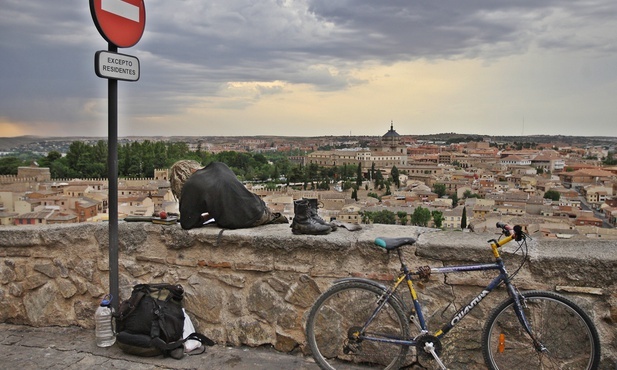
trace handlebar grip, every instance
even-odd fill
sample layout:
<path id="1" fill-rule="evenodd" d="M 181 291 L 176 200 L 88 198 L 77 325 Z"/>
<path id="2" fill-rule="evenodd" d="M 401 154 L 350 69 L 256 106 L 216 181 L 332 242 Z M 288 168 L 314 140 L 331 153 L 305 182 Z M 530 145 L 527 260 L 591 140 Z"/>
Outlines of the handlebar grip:
<path id="1" fill-rule="evenodd" d="M 510 236 L 508 235 L 514 235 L 515 231 L 514 233 L 513 227 L 503 222 L 497 222 L 496 225 L 499 228 L 503 230 L 504 235 Z"/>

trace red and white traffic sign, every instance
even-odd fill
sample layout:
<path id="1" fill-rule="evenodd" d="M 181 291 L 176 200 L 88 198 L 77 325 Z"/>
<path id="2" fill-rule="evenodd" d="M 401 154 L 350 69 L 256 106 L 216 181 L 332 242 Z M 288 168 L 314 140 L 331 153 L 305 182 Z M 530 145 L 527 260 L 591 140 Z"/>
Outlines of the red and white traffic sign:
<path id="1" fill-rule="evenodd" d="M 143 0 L 90 0 L 90 8 L 92 17 L 97 28 L 104 39 L 118 47 L 127 48 L 135 45 L 140 39 L 143 34 L 145 27 L 145 6 Z"/>

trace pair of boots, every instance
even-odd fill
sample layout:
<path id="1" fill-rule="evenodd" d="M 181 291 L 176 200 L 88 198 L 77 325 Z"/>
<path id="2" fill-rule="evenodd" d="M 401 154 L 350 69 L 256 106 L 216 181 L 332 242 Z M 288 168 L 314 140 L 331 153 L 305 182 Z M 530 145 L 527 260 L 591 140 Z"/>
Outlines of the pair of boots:
<path id="1" fill-rule="evenodd" d="M 332 231 L 336 230 L 336 226 L 323 220 L 318 214 L 317 209 L 317 199 L 307 199 L 303 198 L 294 202 L 294 211 L 295 215 L 291 225 L 293 235 L 294 234 L 327 235 Z"/>

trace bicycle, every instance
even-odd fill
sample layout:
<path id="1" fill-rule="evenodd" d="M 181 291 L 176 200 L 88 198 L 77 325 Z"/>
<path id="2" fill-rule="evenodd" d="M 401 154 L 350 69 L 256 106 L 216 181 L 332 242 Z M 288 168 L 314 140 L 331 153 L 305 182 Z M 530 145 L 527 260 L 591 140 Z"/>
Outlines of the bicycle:
<path id="1" fill-rule="evenodd" d="M 484 361 L 489 369 L 597 369 L 600 362 L 600 343 L 597 331 L 591 319 L 577 304 L 557 293 L 539 290 L 520 292 L 511 281 L 526 262 L 528 250 L 526 241 L 529 237 L 519 225 L 512 227 L 499 221 L 500 237 L 489 241 L 495 260 L 491 263 L 437 267 L 423 266 L 411 272 L 403 260 L 400 247 L 413 245 L 416 241 L 414 237 L 402 238 L 377 237 L 374 243 L 389 252 L 396 251 L 401 264 L 401 271 L 390 288 L 376 281 L 360 278 L 345 278 L 335 281 L 332 286 L 320 295 L 311 308 L 306 323 L 306 337 L 314 359 L 322 369 L 333 370 L 351 365 L 376 366 L 392 369 L 419 364 L 420 357 L 432 359 L 441 370 L 447 369 L 440 357 L 443 349 L 441 339 L 462 320 L 488 295 L 502 284 L 506 287 L 508 298 L 494 308 L 485 323 L 482 334 L 481 344 Z M 480 293 L 459 309 L 445 325 L 431 334 L 427 326 L 414 284 L 419 279 L 427 280 L 434 273 L 450 273 L 495 270 L 499 272 Z M 514 273 L 509 275 L 498 249 L 513 240 L 517 242 L 522 255 L 522 261 Z M 403 282 L 407 282 L 412 304 L 407 304 L 396 292 Z M 407 355 L 409 348 L 415 348 L 415 357 L 410 365 Z M 410 334 L 410 322 L 418 330 L 416 335 Z"/>

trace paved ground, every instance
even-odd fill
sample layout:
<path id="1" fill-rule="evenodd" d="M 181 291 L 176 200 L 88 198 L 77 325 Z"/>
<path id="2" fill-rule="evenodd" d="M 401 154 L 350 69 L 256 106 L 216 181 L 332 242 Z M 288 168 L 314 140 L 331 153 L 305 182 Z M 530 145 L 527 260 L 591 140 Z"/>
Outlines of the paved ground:
<path id="1" fill-rule="evenodd" d="M 200 355 L 188 356 L 180 360 L 159 357 L 139 357 L 125 354 L 116 346 L 101 349 L 95 345 L 94 331 L 73 327 L 68 328 L 54 327 L 35 328 L 27 326 L 4 324 L 0 323 L 0 369 L 23 370 L 72 369 L 76 370 L 93 369 L 116 369 L 135 370 L 158 369 L 211 369 L 250 370 L 269 369 L 317 370 L 319 368 L 310 357 L 300 355 L 285 354 L 266 348 L 258 348 L 215 346 L 207 348 L 206 353 Z"/>

